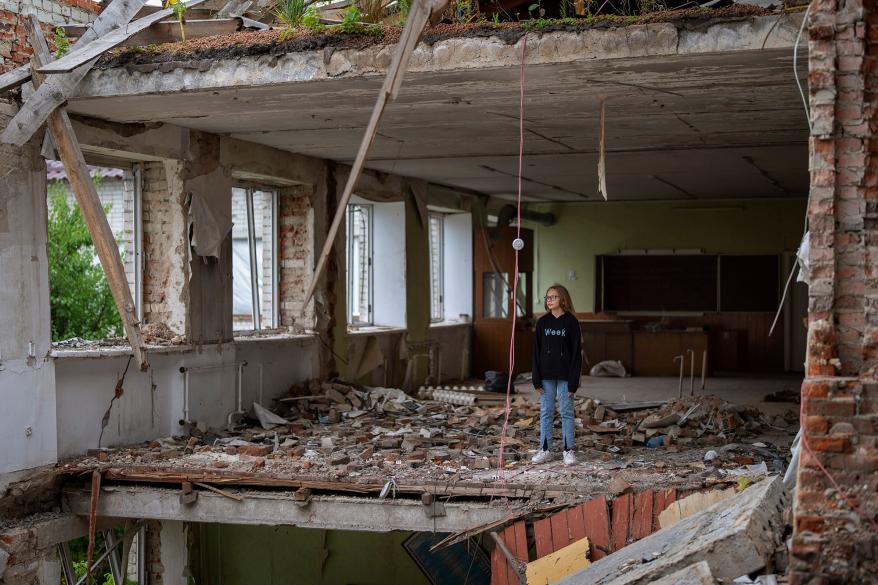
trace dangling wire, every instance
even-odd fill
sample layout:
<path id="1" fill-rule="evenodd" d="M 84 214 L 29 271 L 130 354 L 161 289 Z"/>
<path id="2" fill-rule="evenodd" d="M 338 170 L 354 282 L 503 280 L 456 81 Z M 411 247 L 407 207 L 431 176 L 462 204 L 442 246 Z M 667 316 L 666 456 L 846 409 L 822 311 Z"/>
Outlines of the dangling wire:
<path id="1" fill-rule="evenodd" d="M 502 480 L 504 476 L 504 455 L 509 418 L 511 410 L 511 393 L 514 367 L 515 363 L 515 335 L 518 309 L 517 294 L 519 279 L 519 259 L 520 249 L 515 246 L 515 263 L 512 292 L 514 301 L 513 306 L 512 324 L 510 336 L 508 360 L 509 364 L 506 393 L 504 422 L 502 428 L 500 440 L 500 447 L 498 461 L 498 478 Z M 521 232 L 521 207 L 524 139 L 524 98 L 525 80 L 524 73 L 526 42 L 527 35 L 525 34 L 522 39 L 520 66 L 519 142 L 519 151 L 516 207 L 517 211 L 516 240 L 520 240 Z"/>

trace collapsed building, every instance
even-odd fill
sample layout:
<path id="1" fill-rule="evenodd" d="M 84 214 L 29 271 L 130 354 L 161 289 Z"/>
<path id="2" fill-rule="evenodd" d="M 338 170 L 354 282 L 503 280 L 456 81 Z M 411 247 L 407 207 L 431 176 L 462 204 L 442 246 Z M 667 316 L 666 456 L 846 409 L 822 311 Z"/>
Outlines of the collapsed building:
<path id="1" fill-rule="evenodd" d="M 43 0 L 0 7 L 1 89 L 0 112 L 0 251 L 0 583 L 74 583 L 71 542 L 89 541 L 88 561 L 139 583 L 464 583 L 717 583 L 748 575 L 801 583 L 871 583 L 876 569 L 876 426 L 871 257 L 874 6 L 823 1 L 771 9 L 740 5 L 579 22 L 437 24 L 428 28 L 412 53 L 399 95 L 389 103 L 350 203 L 343 200 L 364 130 L 401 36 L 397 26 L 375 34 L 305 33 L 286 38 L 242 13 L 226 19 L 192 1 L 189 39 L 163 43 L 177 31 L 140 3 L 114 0 L 115 27 L 96 19 L 110 10 L 85 0 Z M 77 149 L 87 164 L 119 170 L 129 184 L 124 236 L 109 233 L 102 253 L 120 258 L 118 273 L 104 265 L 122 309 L 125 338 L 52 340 L 46 160 L 60 158 L 75 189 Z M 556 281 L 569 287 L 577 304 L 587 360 L 623 377 L 586 376 L 577 396 L 577 465 L 531 466 L 539 410 L 526 376 L 533 339 L 527 323 L 543 310 L 542 294 Z M 44 31 L 61 24 L 95 52 L 73 50 L 40 73 L 26 30 L 33 13 Z M 509 372 L 509 333 L 515 326 L 514 396 L 483 385 L 485 371 Z M 519 258 L 510 247 L 516 235 L 525 241 Z"/>

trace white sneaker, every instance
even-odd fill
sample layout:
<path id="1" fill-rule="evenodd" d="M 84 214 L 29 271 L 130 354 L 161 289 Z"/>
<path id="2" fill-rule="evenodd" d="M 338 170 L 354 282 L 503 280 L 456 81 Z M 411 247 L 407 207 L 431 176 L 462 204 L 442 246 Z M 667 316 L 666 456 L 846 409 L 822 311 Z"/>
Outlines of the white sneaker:
<path id="1" fill-rule="evenodd" d="M 536 464 L 540 464 L 552 460 L 552 454 L 550 451 L 540 450 L 532 457 L 532 463 Z"/>
<path id="2" fill-rule="evenodd" d="M 576 458 L 574 450 L 568 450 L 563 452 L 563 462 L 565 466 L 568 466 L 576 464 Z"/>

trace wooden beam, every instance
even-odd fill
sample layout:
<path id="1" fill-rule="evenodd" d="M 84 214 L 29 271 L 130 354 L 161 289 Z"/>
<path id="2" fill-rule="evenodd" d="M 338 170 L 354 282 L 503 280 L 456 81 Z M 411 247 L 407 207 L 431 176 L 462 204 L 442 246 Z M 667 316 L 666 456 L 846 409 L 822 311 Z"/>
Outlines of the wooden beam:
<path id="1" fill-rule="evenodd" d="M 159 44 L 183 41 L 178 21 L 174 20 L 166 20 L 157 23 L 123 42 L 121 46 L 144 46 L 152 44 Z M 212 36 L 230 34 L 242 30 L 243 26 L 243 18 L 237 17 L 235 18 L 223 19 L 187 20 L 185 25 L 186 39 L 190 40 Z M 67 34 L 74 39 L 81 30 L 74 30 Z M 87 27 L 76 27 L 83 30 Z"/>
<path id="2" fill-rule="evenodd" d="M 148 369 L 147 358 L 134 304 L 117 245 L 89 172 L 65 108 L 61 107 L 48 114 L 47 125 L 79 205 L 110 287 L 128 339 L 141 370 Z M 28 33 L 34 54 L 32 63 L 36 71 L 41 64 L 50 62 L 51 56 L 35 15 L 31 15 L 27 22 Z M 42 74 L 33 73 L 33 83 L 39 87 L 43 80 Z"/>
<path id="3" fill-rule="evenodd" d="M 0 76 L 0 92 L 4 92 L 19 86 L 29 81 L 31 76 L 30 65 L 28 64 L 9 71 Z"/>
<path id="4" fill-rule="evenodd" d="M 47 74 L 54 74 L 67 73 L 90 62 L 109 50 L 120 45 L 130 38 L 151 26 L 173 15 L 172 9 L 168 8 L 159 11 L 103 35 L 96 40 L 81 48 L 77 48 L 57 60 L 40 67 L 39 72 Z M 186 5 L 191 8 L 206 0 L 189 0 Z M 125 0 L 114 0 L 112 6 L 115 2 Z"/>
<path id="5" fill-rule="evenodd" d="M 91 68 L 90 64 L 68 75 L 54 77 L 43 82 L 32 96 L 28 98 L 0 136 L 0 142 L 22 147 L 46 121 L 50 112 L 65 102 Z M 102 36 L 119 27 L 124 27 L 146 0 L 114 0 L 101 13 L 89 29 L 74 46 L 74 50 L 83 48 Z"/>
<path id="6" fill-rule="evenodd" d="M 192 469 L 184 471 L 164 469 L 141 465 L 103 468 L 104 478 L 109 481 L 124 481 L 153 484 L 169 484 L 178 485 L 185 481 L 205 483 L 216 486 L 231 485 L 243 485 L 263 487 L 308 488 L 319 490 L 365 494 L 379 494 L 386 483 L 365 481 L 358 482 L 330 481 L 289 476 L 278 476 L 267 473 L 238 472 L 219 469 Z M 427 481 L 417 484 L 397 483 L 396 493 L 421 494 L 425 492 L 433 493 L 436 497 L 449 496 L 482 497 L 505 497 L 543 500 L 566 497 L 574 497 L 581 494 L 581 489 L 571 485 L 535 485 L 504 483 L 491 483 Z M 91 472 L 89 467 L 69 469 L 66 473 L 72 475 Z"/>
<path id="7" fill-rule="evenodd" d="M 411 7 L 385 80 L 374 107 L 338 206 L 316 266 L 314 274 L 302 304 L 301 315 L 305 315 L 308 303 L 312 297 L 335 242 L 342 220 L 346 215 L 346 209 L 364 167 L 365 162 L 375 137 L 388 100 L 393 101 L 397 95 L 408 63 L 429 19 L 433 16 L 441 13 L 447 6 L 450 0 L 414 0 Z"/>

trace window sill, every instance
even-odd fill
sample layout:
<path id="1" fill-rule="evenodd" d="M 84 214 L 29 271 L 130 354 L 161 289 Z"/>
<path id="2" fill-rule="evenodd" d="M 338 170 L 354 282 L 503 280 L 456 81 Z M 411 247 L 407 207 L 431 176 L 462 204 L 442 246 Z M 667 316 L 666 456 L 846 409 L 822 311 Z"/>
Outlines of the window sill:
<path id="1" fill-rule="evenodd" d="M 280 332 L 266 333 L 251 332 L 240 334 L 233 338 L 234 343 L 243 343 L 247 344 L 265 342 L 277 342 L 301 340 L 315 340 L 317 336 L 316 332 L 306 330 L 306 332 L 298 334 L 294 333 L 278 333 Z"/>
<path id="2" fill-rule="evenodd" d="M 472 325 L 472 321 L 448 320 L 445 321 L 433 322 L 428 326 L 431 328 L 440 328 L 463 327 L 468 327 Z"/>
<path id="3" fill-rule="evenodd" d="M 120 345 L 118 346 L 104 346 L 86 347 L 67 349 L 51 349 L 48 356 L 53 359 L 88 358 L 123 357 L 134 355 L 129 345 Z M 180 353 L 184 353 L 195 350 L 195 346 L 187 344 L 181 345 L 152 345 L 146 344 L 147 355 Z"/>
<path id="4" fill-rule="evenodd" d="M 398 333 L 407 331 L 407 327 L 372 325 L 374 326 L 365 326 L 354 329 L 348 328 L 347 335 L 364 335 Z"/>

